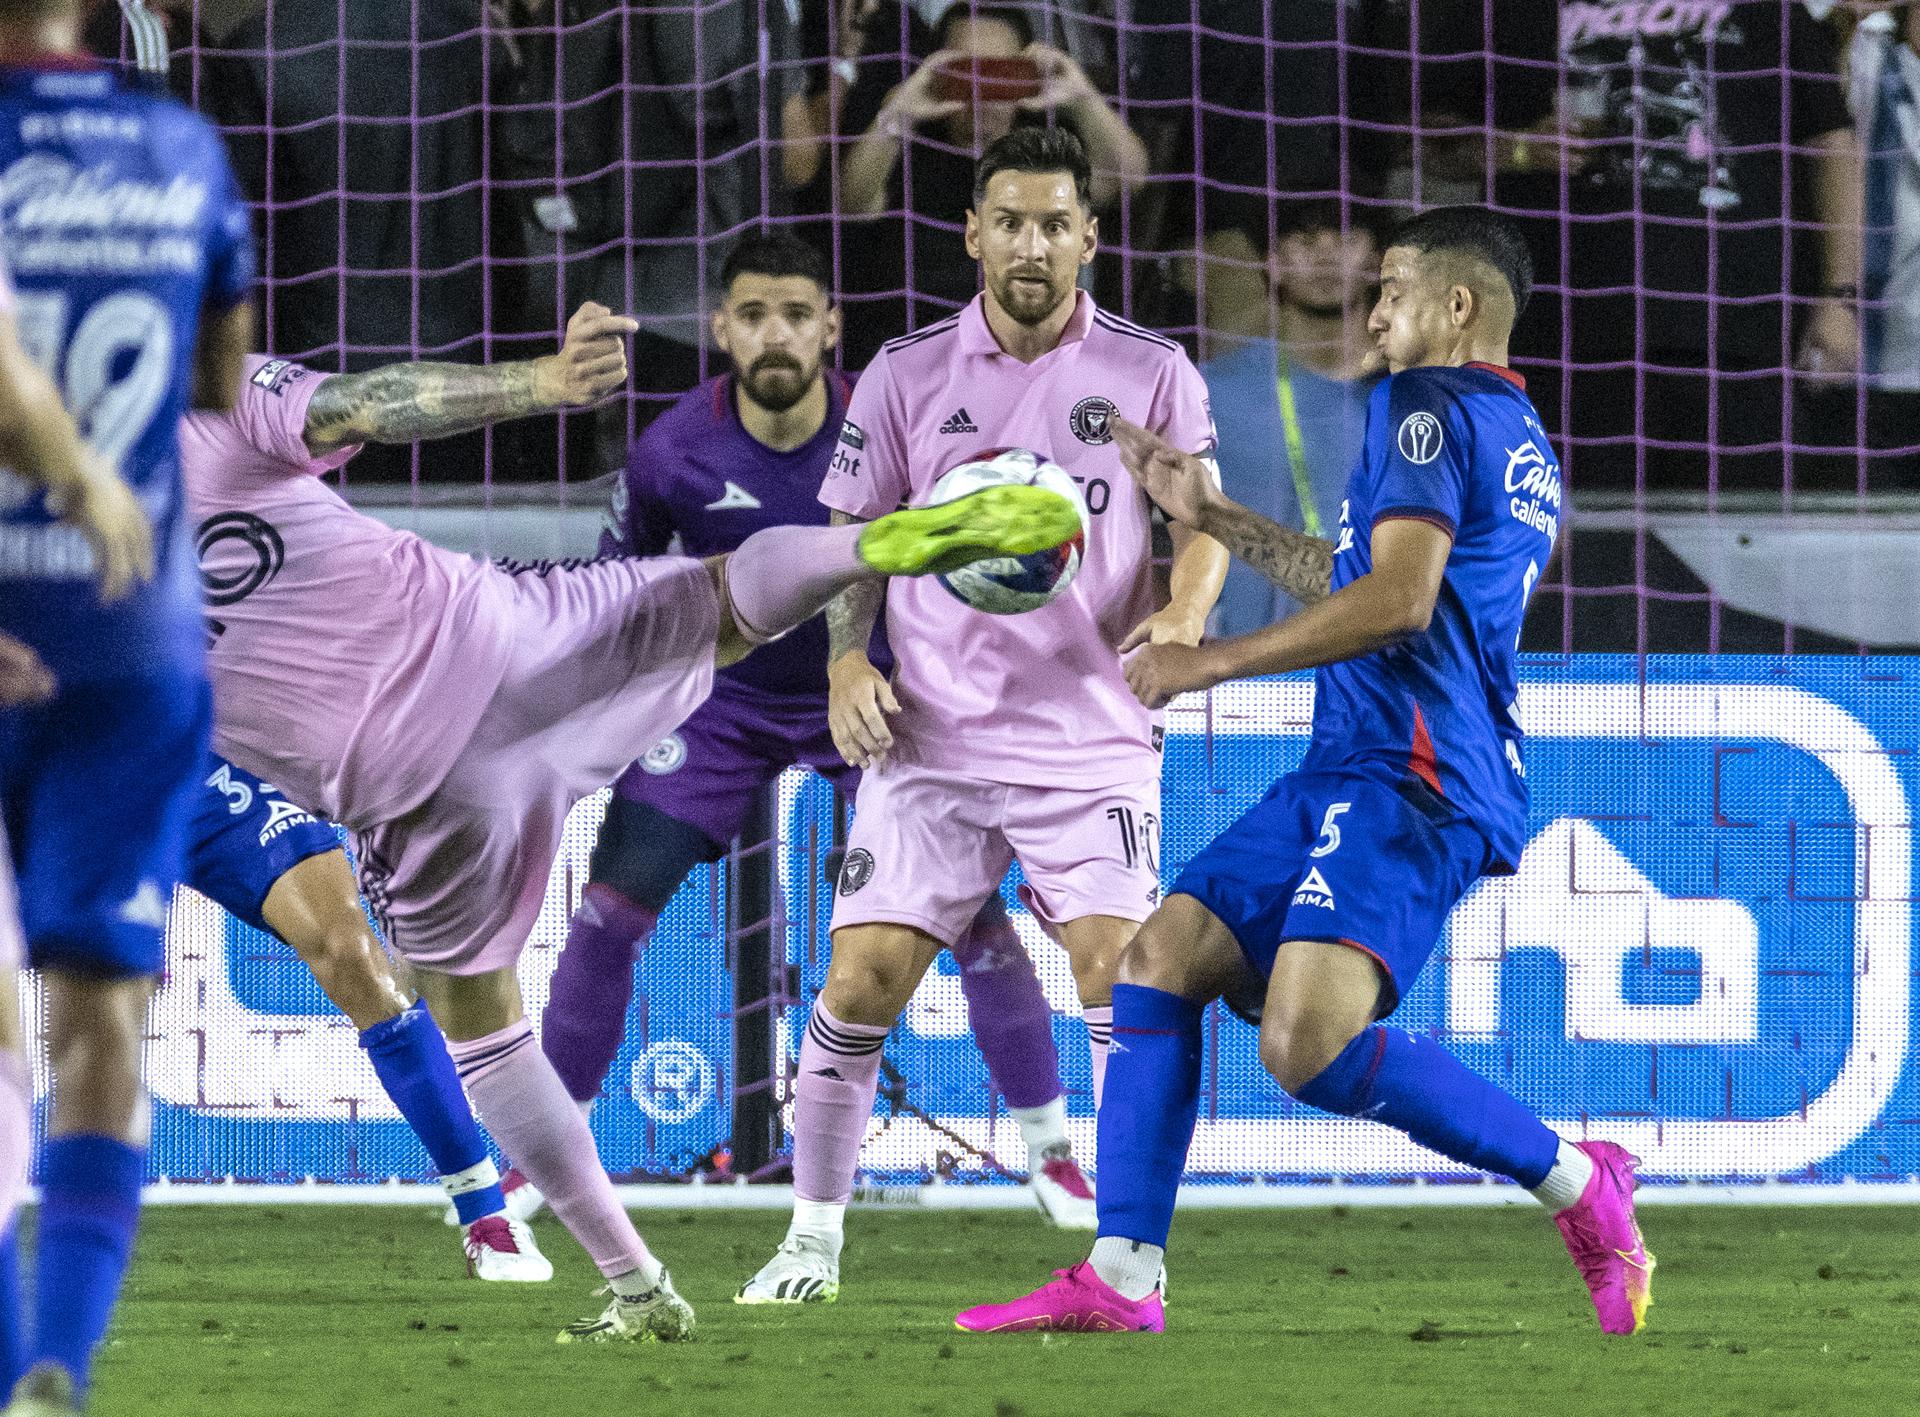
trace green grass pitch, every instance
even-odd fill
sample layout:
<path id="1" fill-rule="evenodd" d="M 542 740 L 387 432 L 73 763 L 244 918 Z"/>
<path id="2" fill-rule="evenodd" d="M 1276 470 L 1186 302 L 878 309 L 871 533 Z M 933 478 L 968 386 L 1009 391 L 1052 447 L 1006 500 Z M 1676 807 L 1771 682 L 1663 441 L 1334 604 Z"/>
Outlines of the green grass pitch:
<path id="1" fill-rule="evenodd" d="M 778 1243 L 786 1217 L 775 1212 L 649 1212 L 638 1219 L 701 1317 L 695 1344 L 557 1347 L 562 1322 L 597 1310 L 597 1275 L 550 1217 L 535 1224 L 559 1274 L 547 1286 L 487 1286 L 464 1279 L 451 1232 L 415 1208 L 287 1207 L 151 1208 L 120 1315 L 97 1369 L 93 1411 L 101 1417 L 250 1417 L 254 1414 L 453 1414 L 890 1417 L 894 1414 L 1139 1417 L 1164 1414 L 1519 1415 L 1920 1413 L 1920 1224 L 1901 1208 L 1659 1208 L 1643 1215 L 1659 1263 L 1650 1328 L 1634 1339 L 1603 1339 L 1553 1228 L 1532 1208 L 1185 1212 L 1176 1225 L 1169 1332 L 1162 1338 L 1080 1335 L 975 1336 L 953 1330 L 950 1315 L 971 1302 L 1012 1296 L 1084 1254 L 1086 1237 L 1052 1231 L 1026 1212 L 854 1212 L 838 1304 L 795 1309 L 734 1307 L 730 1293 Z"/>

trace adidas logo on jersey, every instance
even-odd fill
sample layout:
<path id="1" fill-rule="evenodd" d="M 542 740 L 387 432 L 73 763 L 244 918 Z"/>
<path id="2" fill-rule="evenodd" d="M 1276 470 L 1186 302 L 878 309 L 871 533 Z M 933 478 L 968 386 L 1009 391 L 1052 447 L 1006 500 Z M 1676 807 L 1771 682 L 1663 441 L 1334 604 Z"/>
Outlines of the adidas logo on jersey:
<path id="1" fill-rule="evenodd" d="M 706 510 L 744 509 L 761 509 L 762 503 L 750 493 L 731 480 L 726 480 L 722 497 L 705 505 Z"/>
<path id="2" fill-rule="evenodd" d="M 1292 904 L 1296 906 L 1307 905 L 1331 910 L 1335 908 L 1333 892 L 1316 866 L 1310 870 L 1306 878 L 1302 881 L 1293 898 Z"/>
<path id="3" fill-rule="evenodd" d="M 979 433 L 979 428 L 971 419 L 963 406 L 937 429 L 940 434 L 956 434 Z"/>

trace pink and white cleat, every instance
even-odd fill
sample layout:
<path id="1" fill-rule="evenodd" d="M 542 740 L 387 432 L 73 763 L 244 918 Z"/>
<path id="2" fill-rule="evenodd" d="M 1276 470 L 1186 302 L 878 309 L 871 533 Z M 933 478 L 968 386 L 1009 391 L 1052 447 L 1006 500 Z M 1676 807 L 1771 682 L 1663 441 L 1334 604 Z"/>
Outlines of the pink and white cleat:
<path id="1" fill-rule="evenodd" d="M 1593 1161 L 1594 1172 L 1578 1202 L 1553 1216 L 1569 1251 L 1591 1295 L 1603 1332 L 1630 1335 L 1640 1329 L 1651 1301 L 1650 1285 L 1656 1259 L 1645 1247 L 1635 1216 L 1633 1200 L 1636 1159 L 1614 1142 L 1590 1141 L 1575 1144 Z"/>
<path id="2" fill-rule="evenodd" d="M 501 1176 L 500 1182 L 505 1208 L 503 1212 L 508 1219 L 518 1222 L 528 1222 L 545 1207 L 545 1195 L 516 1167 L 511 1167 Z M 449 1202 L 443 1210 L 443 1221 L 449 1228 L 462 1228 L 457 1208 Z"/>
<path id="3" fill-rule="evenodd" d="M 1098 1226 L 1096 1199 L 1090 1182 L 1067 1146 L 1063 1143 L 1033 1157 L 1028 1186 L 1040 1209 L 1051 1225 L 1060 1229 L 1094 1231 Z"/>
<path id="4" fill-rule="evenodd" d="M 1053 1280 L 1027 1296 L 1004 1304 L 976 1306 L 955 1316 L 956 1328 L 975 1332 L 1164 1332 L 1164 1308 L 1158 1290 L 1139 1301 L 1126 1299 L 1098 1277 L 1088 1261 L 1069 1269 L 1055 1271 Z"/>
<path id="5" fill-rule="evenodd" d="M 463 1238 L 469 1276 L 485 1281 L 539 1283 L 553 1278 L 552 1264 L 540 1252 L 528 1226 L 501 1213 L 481 1218 L 466 1228 Z"/>

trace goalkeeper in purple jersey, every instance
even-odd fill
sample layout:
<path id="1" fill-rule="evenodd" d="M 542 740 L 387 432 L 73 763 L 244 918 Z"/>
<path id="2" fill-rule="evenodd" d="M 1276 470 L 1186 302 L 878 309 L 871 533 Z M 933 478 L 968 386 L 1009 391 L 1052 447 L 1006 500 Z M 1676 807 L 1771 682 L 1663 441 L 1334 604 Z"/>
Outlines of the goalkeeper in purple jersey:
<path id="1" fill-rule="evenodd" d="M 1649 1302 L 1653 1265 L 1633 1216 L 1634 1159 L 1610 1141 L 1566 1142 L 1505 1091 L 1465 1067 L 1433 1038 L 1382 1027 L 1428 959 L 1455 904 L 1482 875 L 1512 874 L 1525 843 L 1528 800 L 1517 700 L 1517 648 L 1526 604 L 1552 551 L 1561 510 L 1560 472 L 1520 377 L 1505 367 L 1510 330 L 1532 287 L 1526 243 L 1507 220 L 1478 207 L 1425 212 L 1398 230 L 1383 258 L 1381 295 L 1368 324 L 1393 375 L 1373 392 L 1363 453 L 1349 480 L 1336 541 L 1291 532 L 1224 498 L 1200 463 L 1132 425 L 1116 425 L 1130 471 L 1166 513 L 1219 540 L 1302 602 L 1302 613 L 1255 633 L 1197 647 L 1149 646 L 1128 665 L 1129 686 L 1150 706 L 1242 676 L 1316 668 L 1313 734 L 1304 762 L 1191 862 L 1122 956 L 1114 997 L 1114 1046 L 1099 1123 L 1099 1234 L 1089 1258 L 1022 1299 L 969 1309 L 957 1319 L 964 1330 L 1161 1331 L 1160 1283 L 1177 1188 L 1197 1118 L 1205 1006 L 1221 995 L 1260 1024 L 1260 1059 L 1289 1094 L 1323 1111 L 1385 1123 L 1450 1160 L 1514 1179 L 1550 1209 L 1607 1333 L 1637 1332 Z"/>
<path id="2" fill-rule="evenodd" d="M 677 889 L 696 865 L 717 860 L 742 828 L 754 795 L 794 764 L 813 768 L 850 798 L 860 775 L 836 751 L 827 725 L 826 631 L 818 618 L 719 672 L 711 699 L 618 779 L 542 1021 L 542 1045 L 575 1101 L 590 1107 L 619 1048 L 633 988 L 634 959 Z M 734 247 L 723 269 L 724 304 L 714 317 L 714 337 L 734 369 L 689 391 L 643 435 L 617 483 L 603 555 L 722 554 L 765 527 L 827 522 L 817 496 L 844 419 L 848 384 L 822 365 L 840 327 L 823 259 L 806 243 L 784 234 L 747 237 Z M 1093 1195 L 1070 1150 L 1050 1005 L 997 895 L 988 901 L 954 951 L 978 1044 L 1028 1146 L 1030 1185 L 1041 1209 L 1056 1226 L 1093 1228 Z M 504 1178 L 511 1213 L 522 1218 L 539 1207 L 539 1194 L 514 1170 Z"/>

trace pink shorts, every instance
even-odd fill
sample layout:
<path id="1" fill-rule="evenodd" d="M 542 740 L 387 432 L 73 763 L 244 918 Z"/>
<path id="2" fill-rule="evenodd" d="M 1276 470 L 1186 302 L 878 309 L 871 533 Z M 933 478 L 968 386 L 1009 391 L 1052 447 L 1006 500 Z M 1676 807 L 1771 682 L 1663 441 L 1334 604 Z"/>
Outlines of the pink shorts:
<path id="1" fill-rule="evenodd" d="M 710 695 L 721 606 L 709 572 L 698 559 L 666 557 L 595 562 L 578 567 L 523 571 L 514 577 L 514 662 L 451 772 L 418 809 L 355 837 L 361 887 L 395 950 L 410 963 L 458 975 L 480 974 L 515 965 L 542 905 L 568 813 L 579 800 L 603 786 L 685 720 Z"/>
<path id="2" fill-rule="evenodd" d="M 1160 783 L 1158 777 L 1108 788 L 1048 788 L 983 781 L 900 762 L 863 776 L 835 897 L 832 930 L 873 922 L 911 925 L 950 947 L 961 936 L 988 895 L 996 890 L 1016 858 L 1027 880 L 1021 896 L 1048 929 L 1091 914 L 1143 921 L 1159 902 Z"/>

